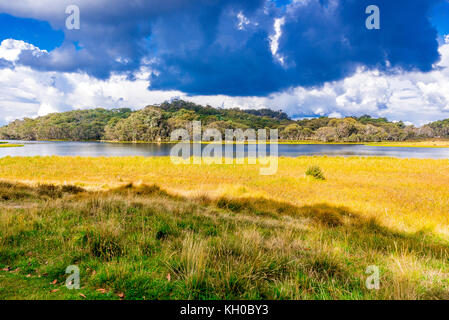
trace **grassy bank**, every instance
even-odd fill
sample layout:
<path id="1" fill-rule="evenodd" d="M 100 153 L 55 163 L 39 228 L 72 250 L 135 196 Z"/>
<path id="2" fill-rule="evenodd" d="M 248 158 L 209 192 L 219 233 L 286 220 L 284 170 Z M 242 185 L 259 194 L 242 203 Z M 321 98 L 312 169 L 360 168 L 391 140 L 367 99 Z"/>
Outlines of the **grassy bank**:
<path id="1" fill-rule="evenodd" d="M 393 141 L 371 142 L 327 142 L 312 140 L 280 140 L 276 143 L 283 145 L 287 145 L 291 144 L 298 145 L 365 145 L 375 147 L 397 147 L 420 148 L 449 148 L 449 140 L 442 140 L 428 139 L 430 140 L 410 141 Z M 125 141 L 99 140 L 83 140 L 79 142 L 101 142 L 119 144 L 175 144 L 179 142 L 163 141 L 156 141 L 152 142 L 144 141 Z M 19 144 L 11 144 L 4 142 L 0 142 L 0 147 L 22 147 L 25 145 Z M 72 140 L 44 140 L 51 142 L 69 142 Z M 215 142 L 202 141 L 201 144 L 210 144 Z M 238 144 L 246 144 L 249 142 L 240 142 Z M 269 144 L 272 142 L 268 141 L 266 142 Z M 221 144 L 225 142 L 217 142 Z M 253 142 L 257 144 L 257 141 Z M 237 145 L 237 142 L 233 143 Z"/>
<path id="2" fill-rule="evenodd" d="M 314 140 L 280 140 L 276 143 L 283 145 L 287 145 L 291 144 L 298 145 L 364 145 L 376 147 L 398 147 L 421 148 L 449 148 L 449 140 L 442 140 L 428 139 L 430 140 L 410 141 L 393 141 L 371 142 L 326 142 Z M 155 144 L 153 143 L 162 144 L 174 144 L 179 142 L 161 141 L 156 142 L 140 141 L 102 141 L 102 142 L 122 144 Z M 214 142 L 203 141 L 202 144 L 209 144 Z M 266 142 L 270 144 L 270 141 Z M 243 142 L 246 144 L 249 142 Z"/>
<path id="3" fill-rule="evenodd" d="M 275 143 L 287 145 L 289 144 L 310 145 L 320 145 L 324 144 L 335 145 L 345 145 L 349 144 L 362 145 L 365 143 L 341 142 L 325 142 L 313 140 L 279 140 Z M 101 142 L 121 144 L 176 144 L 180 141 L 159 141 L 155 142 L 141 141 L 120 141 L 102 140 Z M 227 141 L 223 140 L 218 142 L 210 141 L 201 141 L 198 143 L 205 144 L 222 144 L 226 143 L 239 144 L 247 144 L 249 143 L 254 144 L 259 142 L 256 140 L 236 142 L 237 141 Z M 269 144 L 274 143 L 267 139 L 266 143 Z M 192 143 L 192 141 L 189 142 Z"/>
<path id="4" fill-rule="evenodd" d="M 168 158 L 98 158 L 34 157 L 34 158 L 0 158 L 0 178 L 15 183 L 0 183 L 0 270 L 0 298 L 148 299 L 205 298 L 239 299 L 243 298 L 306 299 L 406 299 L 449 298 L 449 236 L 448 232 L 449 220 L 449 160 L 316 157 L 280 158 L 278 175 L 261 177 L 257 165 L 199 166 L 187 165 L 173 166 Z M 69 291 L 63 285 L 66 278 L 65 269 L 68 265 L 79 265 L 81 272 L 81 291 Z M 381 271 L 381 290 L 369 290 L 365 288 L 366 267 L 377 265 Z M 327 180 L 319 181 L 304 174 L 311 165 L 319 165 Z M 51 182 L 62 187 L 38 185 Z"/>
<path id="5" fill-rule="evenodd" d="M 25 145 L 17 144 L 11 144 L 7 142 L 0 142 L 0 148 L 16 147 L 22 147 Z"/>
<path id="6" fill-rule="evenodd" d="M 406 147 L 415 148 L 413 147 L 420 148 L 449 148 L 449 140 L 424 140 L 420 141 L 416 141 L 388 142 L 380 142 L 366 143 L 366 145 L 370 146 L 393 147 Z"/>

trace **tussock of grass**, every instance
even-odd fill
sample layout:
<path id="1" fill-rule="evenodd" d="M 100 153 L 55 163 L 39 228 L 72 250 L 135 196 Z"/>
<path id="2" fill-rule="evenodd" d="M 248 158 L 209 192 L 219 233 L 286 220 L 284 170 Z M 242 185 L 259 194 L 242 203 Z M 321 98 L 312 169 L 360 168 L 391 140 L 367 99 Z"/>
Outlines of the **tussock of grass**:
<path id="1" fill-rule="evenodd" d="M 99 233 L 97 234 L 92 234 L 88 239 L 88 244 L 90 248 L 92 255 L 96 257 L 104 260 L 109 261 L 116 257 L 120 256 L 123 252 L 120 243 L 119 238 L 106 233 L 106 234 Z"/>
<path id="2" fill-rule="evenodd" d="M 324 174 L 319 166 L 314 165 L 309 167 L 308 167 L 305 173 L 307 175 L 305 176 L 310 176 L 318 180 L 325 180 Z"/>
<path id="3" fill-rule="evenodd" d="M 43 185 L 32 186 L 0 182 L 0 187 L 12 194 L 25 192 L 34 204 L 31 208 L 23 202 L 10 207 L 10 200 L 0 199 L 0 268 L 12 271 L 0 271 L 0 299 L 81 299 L 80 292 L 90 299 L 118 299 L 118 293 L 122 291 L 127 299 L 388 299 L 444 299 L 449 289 L 447 281 L 449 252 L 448 241 L 430 231 L 408 232 L 392 229 L 380 221 L 349 208 L 325 203 L 301 205 L 259 197 L 241 198 L 173 195 L 155 185 L 131 184 L 107 191 L 85 191 L 78 188 Z M 66 278 L 65 268 L 75 263 L 81 270 L 81 291 L 68 291 L 63 284 Z M 377 265 L 381 270 L 381 289 L 372 291 L 365 288 L 366 266 Z M 97 288 L 104 288 L 106 293 L 98 293 Z M 50 293 L 55 287 L 61 290 Z M 56 278 L 57 285 L 50 284 Z"/>

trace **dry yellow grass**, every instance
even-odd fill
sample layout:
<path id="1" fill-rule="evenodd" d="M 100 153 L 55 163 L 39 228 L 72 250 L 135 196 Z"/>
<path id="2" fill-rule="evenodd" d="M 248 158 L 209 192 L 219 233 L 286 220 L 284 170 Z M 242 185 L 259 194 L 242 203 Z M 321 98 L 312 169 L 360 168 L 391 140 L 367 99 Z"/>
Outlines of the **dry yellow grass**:
<path id="1" fill-rule="evenodd" d="M 279 171 L 274 176 L 260 176 L 258 165 L 173 165 L 168 157 L 149 158 L 137 157 L 99 158 L 66 157 L 9 157 L 0 159 L 0 179 L 30 183 L 53 183 L 60 184 L 69 183 L 95 189 L 99 188 L 106 189 L 130 182 L 152 184 L 154 183 L 171 192 L 187 196 L 205 195 L 213 197 L 223 196 L 236 197 L 260 197 L 287 202 L 299 206 L 325 203 L 338 206 L 343 205 L 365 216 L 374 216 L 388 226 L 400 230 L 418 231 L 423 230 L 432 230 L 441 235 L 448 235 L 449 217 L 449 160 L 437 160 L 348 157 L 315 157 L 279 158 Z M 321 166 L 327 181 L 319 182 L 305 176 L 304 172 L 310 165 Z"/>

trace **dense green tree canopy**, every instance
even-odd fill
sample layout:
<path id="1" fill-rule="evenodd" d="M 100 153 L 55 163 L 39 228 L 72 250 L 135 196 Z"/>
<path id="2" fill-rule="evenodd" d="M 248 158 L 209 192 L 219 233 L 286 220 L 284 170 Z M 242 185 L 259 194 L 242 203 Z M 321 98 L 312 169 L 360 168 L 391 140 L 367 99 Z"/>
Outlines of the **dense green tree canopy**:
<path id="1" fill-rule="evenodd" d="M 61 113 L 55 113 L 34 119 L 26 118 L 22 120 L 16 120 L 4 127 L 0 128 L 0 135 L 3 139 L 18 140 L 71 140 L 75 141 L 90 140 L 98 140 L 103 138 L 105 127 L 108 123 L 112 124 L 117 122 L 121 119 L 131 116 L 131 109 L 117 109 L 109 110 L 97 108 L 98 109 L 78 110 Z"/>
<path id="2" fill-rule="evenodd" d="M 274 111 L 267 109 L 257 110 L 219 109 L 208 106 L 202 106 L 180 100 L 166 102 L 158 106 L 148 106 L 142 110 L 134 111 L 130 109 L 116 109 L 110 110 L 102 109 L 78 110 L 61 113 L 56 113 L 33 119 L 16 120 L 0 129 L 0 138 L 12 140 L 71 140 L 75 141 L 90 140 L 139 141 L 166 141 L 170 139 L 170 134 L 174 129 L 184 128 L 191 132 L 191 121 L 201 121 L 203 129 L 210 128 L 218 129 L 223 135 L 226 129 L 256 129 L 275 128 L 279 129 L 279 138 L 285 140 L 316 140 L 328 142 L 337 141 L 345 142 L 400 141 L 421 138 L 449 138 L 449 119 L 434 122 L 419 128 L 412 126 L 407 126 L 402 122 L 391 122 L 384 118 L 373 118 L 367 115 L 360 117 L 350 117 L 342 119 L 324 117 L 300 120 L 294 121 L 281 111 Z"/>

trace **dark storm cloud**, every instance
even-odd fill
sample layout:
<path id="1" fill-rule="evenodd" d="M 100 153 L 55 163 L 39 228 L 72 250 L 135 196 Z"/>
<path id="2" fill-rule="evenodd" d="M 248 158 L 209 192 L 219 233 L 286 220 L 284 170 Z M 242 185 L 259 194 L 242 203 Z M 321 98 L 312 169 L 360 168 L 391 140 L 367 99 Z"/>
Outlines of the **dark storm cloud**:
<path id="1" fill-rule="evenodd" d="M 326 81 L 338 80 L 352 74 L 358 66 L 365 66 L 369 68 L 378 68 L 385 71 L 397 68 L 408 70 L 430 71 L 434 63 L 439 60 L 437 33 L 428 20 L 427 14 L 432 5 L 439 1 L 425 0 L 376 0 L 340 0 L 336 6 L 334 1 L 309 1 L 307 5 L 298 4 L 290 7 L 288 11 L 283 35 L 281 39 L 280 50 L 286 58 L 286 63 L 289 67 L 286 71 L 286 85 L 300 85 L 305 86 L 321 84 Z M 368 30 L 365 26 L 365 21 L 368 16 L 365 12 L 366 7 L 374 3 L 380 8 L 381 20 L 381 30 Z"/>
<path id="2" fill-rule="evenodd" d="M 262 95 L 294 86 L 313 86 L 344 78 L 353 74 L 357 67 L 377 68 L 387 72 L 394 69 L 428 71 L 439 58 L 436 30 L 430 24 L 427 15 L 432 5 L 439 1 L 423 0 L 386 0 L 368 1 L 360 0 L 320 1 L 311 0 L 290 5 L 286 11 L 278 52 L 284 59 L 284 66 L 272 57 L 267 39 L 273 30 L 260 28 L 243 32 L 250 33 L 241 45 L 223 47 L 216 42 L 206 42 L 189 51 L 183 50 L 181 55 L 176 50 L 163 55 L 160 76 L 154 77 L 152 87 L 160 89 L 174 88 L 196 94 Z M 377 3 L 381 11 L 381 30 L 367 30 L 364 22 L 368 16 L 365 12 L 366 6 Z M 229 38 L 238 39 L 239 30 L 234 29 Z M 173 42 L 186 43 L 182 37 L 177 37 Z"/>
<path id="3" fill-rule="evenodd" d="M 109 77 L 112 72 L 130 73 L 145 64 L 156 71 L 151 80 L 151 89 L 179 90 L 191 94 L 221 94 L 245 96 L 254 95 L 263 95 L 296 86 L 315 86 L 352 75 L 358 67 L 376 68 L 386 72 L 401 70 L 429 71 L 439 59 L 437 33 L 430 23 L 428 15 L 433 5 L 442 1 L 433 0 L 308 0 L 291 3 L 287 1 L 266 2 L 262 0 L 240 1 L 235 0 L 169 1 L 79 1 L 81 16 L 81 31 L 66 31 L 63 45 L 47 54 L 37 55 L 33 52 L 23 52 L 19 62 L 39 70 L 82 71 L 102 79 Z M 48 19 L 55 29 L 64 29 L 65 15 L 57 16 L 45 6 L 39 6 L 29 13 L 19 5 L 9 4 L 0 7 L 12 14 L 39 19 Z M 372 4 L 379 6 L 381 13 L 381 30 L 367 30 L 365 26 L 365 8 Z M 277 54 L 272 55 L 272 39 L 274 32 L 274 19 L 284 18 Z"/>

